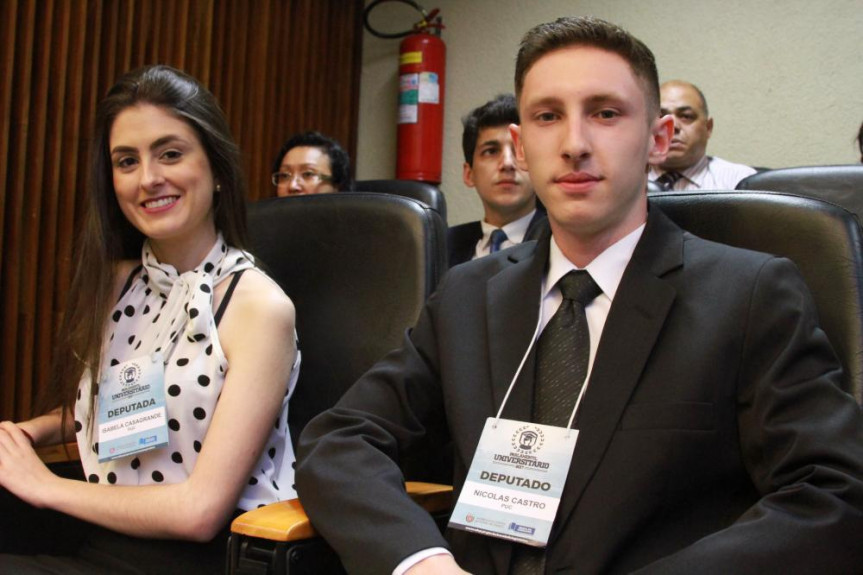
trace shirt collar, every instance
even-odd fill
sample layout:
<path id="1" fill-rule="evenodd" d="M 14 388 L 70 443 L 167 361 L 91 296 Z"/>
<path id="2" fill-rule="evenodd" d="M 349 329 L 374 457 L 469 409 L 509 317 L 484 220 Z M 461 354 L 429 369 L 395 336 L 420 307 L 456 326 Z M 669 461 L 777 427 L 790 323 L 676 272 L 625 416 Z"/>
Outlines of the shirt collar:
<path id="1" fill-rule="evenodd" d="M 695 176 L 702 172 L 707 166 L 710 160 L 709 156 L 705 155 L 696 163 L 681 172 L 684 177 L 690 182 L 700 188 L 700 184 L 696 180 Z"/>
<path id="2" fill-rule="evenodd" d="M 710 156 L 705 155 L 697 162 L 691 166 L 679 172 L 688 183 L 700 189 L 701 185 L 699 181 L 696 177 L 699 174 L 706 168 L 711 159 Z M 667 171 L 651 165 L 651 172 L 650 179 L 654 181 Z"/>
<path id="3" fill-rule="evenodd" d="M 506 233 L 508 242 L 514 244 L 518 244 L 522 242 L 530 223 L 536 212 L 535 209 L 524 216 L 505 225 L 500 228 Z M 483 235 L 483 239 L 482 247 L 487 248 L 490 241 L 491 232 L 498 228 L 482 220 L 481 224 Z"/>
<path id="4" fill-rule="evenodd" d="M 602 291 L 612 301 L 623 275 L 637 244 L 645 228 L 643 224 L 607 248 L 585 267 Z M 543 297 L 547 296 L 561 278 L 570 271 L 580 269 L 569 261 L 557 245 L 552 235 L 550 242 L 549 266 L 543 290 Z"/>

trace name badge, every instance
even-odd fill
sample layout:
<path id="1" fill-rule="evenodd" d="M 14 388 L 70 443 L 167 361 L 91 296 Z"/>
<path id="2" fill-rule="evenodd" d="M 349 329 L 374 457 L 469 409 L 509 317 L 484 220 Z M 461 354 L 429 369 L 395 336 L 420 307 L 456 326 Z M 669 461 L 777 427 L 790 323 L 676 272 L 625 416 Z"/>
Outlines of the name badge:
<path id="1" fill-rule="evenodd" d="M 490 417 L 486 423 L 464 485 L 449 522 L 449 527 L 505 539 L 538 547 L 545 547 L 559 506 L 578 435 L 578 430 Z"/>
<path id="2" fill-rule="evenodd" d="M 160 353 L 152 356 L 143 356 L 129 360 L 108 369 L 100 384 L 98 418 L 99 463 L 168 445 L 168 436 L 164 381 L 164 363 Z"/>

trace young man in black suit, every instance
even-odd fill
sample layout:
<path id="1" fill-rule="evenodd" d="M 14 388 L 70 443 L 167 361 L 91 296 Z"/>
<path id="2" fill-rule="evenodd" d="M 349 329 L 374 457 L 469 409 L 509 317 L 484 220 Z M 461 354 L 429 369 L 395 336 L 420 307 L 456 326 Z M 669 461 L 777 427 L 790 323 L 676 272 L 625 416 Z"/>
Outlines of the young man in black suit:
<path id="1" fill-rule="evenodd" d="M 483 256 L 537 237 L 545 220 L 545 212 L 537 203 L 528 172 L 517 165 L 509 125 L 518 123 L 518 112 L 514 96 L 510 94 L 502 94 L 473 110 L 462 119 L 463 127 L 462 145 L 464 154 L 463 179 L 465 185 L 475 189 L 483 205 L 484 219 L 450 227 L 447 236 L 449 267 Z"/>
<path id="2" fill-rule="evenodd" d="M 863 425 L 858 404 L 839 388 L 843 374 L 825 334 L 818 326 L 814 304 L 796 267 L 788 260 L 705 241 L 680 229 L 646 200 L 647 167 L 663 162 L 672 137 L 673 119 L 659 116 L 659 88 L 653 55 L 644 44 L 616 26 L 590 17 L 562 19 L 535 27 L 523 39 L 515 67 L 521 124 L 511 128 L 518 161 L 527 170 L 549 215 L 550 235 L 450 270 L 403 343 L 362 378 L 335 407 L 311 422 L 300 438 L 297 488 L 313 523 L 338 552 L 350 573 L 490 573 L 668 574 L 863 573 Z M 582 307 L 589 337 L 586 383 L 573 377 L 558 400 L 579 432 L 547 543 L 537 548 L 473 532 L 450 529 L 444 539 L 431 519 L 404 494 L 397 460 L 433 427 L 445 422 L 454 442 L 454 488 L 464 498 L 478 493 L 464 486 L 487 418 L 494 417 L 507 395 L 502 417 L 532 426 L 546 420 L 545 332 L 566 335 L 577 328 L 561 328 L 556 315 Z M 598 287 L 584 303 L 575 304 L 566 284 L 572 270 L 585 270 Z"/>

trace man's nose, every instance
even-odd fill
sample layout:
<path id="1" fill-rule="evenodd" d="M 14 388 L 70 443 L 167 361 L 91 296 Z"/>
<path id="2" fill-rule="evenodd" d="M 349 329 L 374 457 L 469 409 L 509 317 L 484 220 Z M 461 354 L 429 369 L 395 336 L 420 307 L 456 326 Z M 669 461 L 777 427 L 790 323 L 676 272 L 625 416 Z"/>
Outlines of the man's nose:
<path id="1" fill-rule="evenodd" d="M 571 118 L 567 124 L 562 145 L 562 155 L 566 158 L 576 160 L 584 157 L 590 153 L 590 137 L 586 122 L 579 118 Z"/>
<path id="2" fill-rule="evenodd" d="M 501 153 L 501 161 L 500 166 L 502 170 L 514 170 L 516 166 L 515 150 L 513 146 L 504 146 Z"/>

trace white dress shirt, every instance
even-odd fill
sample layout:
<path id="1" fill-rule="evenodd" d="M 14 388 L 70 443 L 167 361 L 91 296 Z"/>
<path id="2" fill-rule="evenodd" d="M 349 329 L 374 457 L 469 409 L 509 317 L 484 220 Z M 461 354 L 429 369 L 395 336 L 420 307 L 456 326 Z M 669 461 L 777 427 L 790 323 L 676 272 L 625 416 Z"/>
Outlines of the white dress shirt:
<path id="1" fill-rule="evenodd" d="M 607 248 L 584 268 L 591 276 L 603 292 L 584 308 L 590 336 L 590 350 L 588 366 L 588 378 L 591 371 L 602 332 L 616 291 L 637 244 L 644 230 L 645 224 L 643 224 Z M 549 254 L 549 268 L 542 286 L 542 302 L 539 336 L 562 302 L 562 295 L 556 283 L 570 271 L 580 269 L 567 259 L 558 247 L 552 235 Z"/>
<path id="2" fill-rule="evenodd" d="M 685 170 L 680 171 L 683 177 L 676 182 L 673 187 L 673 191 L 690 190 L 733 190 L 742 179 L 757 172 L 750 166 L 730 162 L 714 156 L 704 156 L 700 161 Z M 652 166 L 649 179 L 654 182 L 663 172 Z"/>

